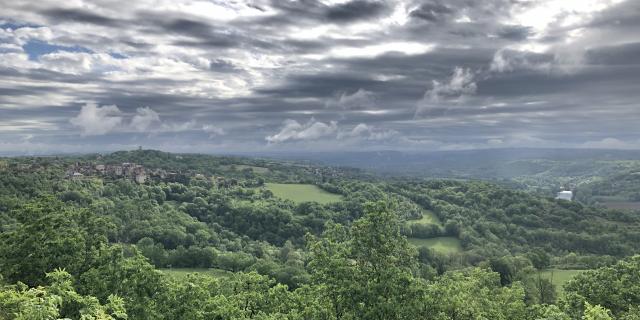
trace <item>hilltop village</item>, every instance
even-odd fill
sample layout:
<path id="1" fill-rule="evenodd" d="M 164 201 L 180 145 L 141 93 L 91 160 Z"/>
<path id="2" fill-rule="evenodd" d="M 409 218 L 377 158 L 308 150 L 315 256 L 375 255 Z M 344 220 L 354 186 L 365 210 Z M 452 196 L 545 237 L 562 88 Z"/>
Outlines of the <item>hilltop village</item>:
<path id="1" fill-rule="evenodd" d="M 218 186 L 230 187 L 238 184 L 237 179 L 227 179 L 221 176 L 215 176 L 207 177 L 201 173 L 174 171 L 169 171 L 157 168 L 149 169 L 139 164 L 127 162 L 118 165 L 110 164 L 97 164 L 90 162 L 77 162 L 69 167 L 65 174 L 66 178 L 71 179 L 78 180 L 96 176 L 117 179 L 128 179 L 134 181 L 139 184 L 143 184 L 149 180 L 169 182 L 178 182 L 185 181 L 191 178 L 198 178 L 202 179 L 211 178 L 212 181 L 216 182 Z"/>

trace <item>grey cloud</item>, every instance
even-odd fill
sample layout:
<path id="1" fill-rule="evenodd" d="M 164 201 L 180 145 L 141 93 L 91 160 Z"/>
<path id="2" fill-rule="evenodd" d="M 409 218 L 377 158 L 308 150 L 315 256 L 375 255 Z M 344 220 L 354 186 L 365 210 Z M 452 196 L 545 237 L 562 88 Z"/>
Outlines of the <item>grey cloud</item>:
<path id="1" fill-rule="evenodd" d="M 531 52 L 505 49 L 501 49 L 496 52 L 491 63 L 489 68 L 491 71 L 502 72 L 508 72 L 516 70 L 536 70 L 549 71 L 556 57 L 552 54 L 543 54 Z"/>
<path id="2" fill-rule="evenodd" d="M 317 121 L 312 117 L 307 123 L 302 124 L 295 120 L 288 119 L 284 121 L 283 125 L 279 132 L 264 138 L 270 143 L 280 143 L 289 141 L 310 140 L 315 140 L 336 134 L 338 129 L 335 121 L 328 123 Z"/>
<path id="3" fill-rule="evenodd" d="M 640 65 L 640 42 L 633 42 L 635 43 L 630 43 L 612 46 L 598 47 L 589 49 L 586 54 L 587 61 L 592 64 L 615 65 Z"/>
<path id="4" fill-rule="evenodd" d="M 376 95 L 372 92 L 363 89 L 359 89 L 352 93 L 343 92 L 339 93 L 336 97 L 327 101 L 326 106 L 330 108 L 349 109 L 370 109 L 376 107 Z"/>
<path id="5" fill-rule="evenodd" d="M 510 40 L 519 41 L 526 39 L 533 33 L 530 27 L 521 26 L 515 25 L 509 25 L 507 26 L 503 26 L 499 31 L 497 35 L 503 38 Z"/>
<path id="6" fill-rule="evenodd" d="M 438 1 L 422 3 L 418 8 L 411 11 L 410 16 L 414 18 L 425 20 L 431 22 L 437 22 L 449 18 L 455 11 L 454 9 Z"/>
<path id="7" fill-rule="evenodd" d="M 212 71 L 221 72 L 238 72 L 243 70 L 231 62 L 227 61 L 223 59 L 215 59 L 210 62 L 209 67 Z"/>
<path id="8" fill-rule="evenodd" d="M 387 7 L 383 2 L 379 1 L 357 0 L 353 0 L 348 2 L 336 5 L 327 9 L 326 17 L 331 21 L 342 22 L 372 18 L 382 14 Z"/>
<path id="9" fill-rule="evenodd" d="M 51 22 L 70 22 L 85 23 L 112 27 L 116 27 L 122 25 L 122 21 L 121 20 L 108 17 L 88 11 L 79 9 L 64 9 L 53 8 L 49 9 L 41 10 L 40 13 L 47 17 Z"/>

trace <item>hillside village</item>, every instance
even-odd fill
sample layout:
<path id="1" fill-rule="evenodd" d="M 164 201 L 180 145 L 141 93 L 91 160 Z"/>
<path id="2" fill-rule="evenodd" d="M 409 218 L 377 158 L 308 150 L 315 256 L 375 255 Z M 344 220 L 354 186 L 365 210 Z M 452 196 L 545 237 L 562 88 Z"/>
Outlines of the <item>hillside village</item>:
<path id="1" fill-rule="evenodd" d="M 169 171 L 157 168 L 149 169 L 139 164 L 127 162 L 118 165 L 108 164 L 97 164 L 90 162 L 77 162 L 69 167 L 65 175 L 67 179 L 79 180 L 96 176 L 117 179 L 128 179 L 140 184 L 150 181 L 148 180 L 170 182 L 178 182 L 187 180 L 191 178 L 201 179 L 205 179 L 209 178 L 219 186 L 226 187 L 234 186 L 238 183 L 236 179 L 230 179 L 220 176 L 214 176 L 208 177 L 200 173 L 175 171 Z"/>

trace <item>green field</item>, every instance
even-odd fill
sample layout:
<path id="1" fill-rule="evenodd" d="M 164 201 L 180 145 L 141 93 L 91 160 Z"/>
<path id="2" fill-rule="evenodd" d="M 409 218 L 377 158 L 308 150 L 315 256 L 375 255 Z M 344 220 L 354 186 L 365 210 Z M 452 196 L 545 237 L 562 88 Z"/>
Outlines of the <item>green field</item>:
<path id="1" fill-rule="evenodd" d="M 410 224 L 434 224 L 442 226 L 442 222 L 440 220 L 432 211 L 428 210 L 423 210 L 423 214 L 421 219 L 413 220 L 406 221 Z"/>
<path id="2" fill-rule="evenodd" d="M 222 165 L 224 166 L 220 166 L 225 170 L 231 170 L 232 168 L 236 171 L 241 171 L 245 169 L 249 169 L 255 173 L 264 174 L 269 172 L 269 169 L 265 167 L 254 166 L 248 165 Z"/>
<path id="3" fill-rule="evenodd" d="M 181 279 L 185 278 L 189 274 L 194 274 L 192 273 L 210 275 L 216 277 L 229 277 L 232 273 L 228 271 L 224 270 L 211 268 L 212 269 L 202 268 L 173 268 L 169 269 L 157 269 L 162 272 L 177 279 Z"/>
<path id="4" fill-rule="evenodd" d="M 314 185 L 308 184 L 289 184 L 267 183 L 266 188 L 272 192 L 276 196 L 283 199 L 287 199 L 297 203 L 308 202 L 314 201 L 323 204 L 338 202 L 342 200 L 341 196 L 336 194 L 330 193 Z"/>
<path id="5" fill-rule="evenodd" d="M 543 278 L 550 279 L 555 286 L 558 293 L 560 296 L 563 292 L 563 285 L 570 280 L 576 275 L 586 270 L 574 270 L 552 269 L 547 269 L 549 270 L 539 271 Z"/>
<path id="6" fill-rule="evenodd" d="M 438 252 L 445 253 L 457 253 L 462 251 L 462 248 L 459 239 L 452 237 L 435 237 L 437 238 L 426 239 L 412 238 L 408 238 L 410 243 L 417 247 L 425 246 Z"/>

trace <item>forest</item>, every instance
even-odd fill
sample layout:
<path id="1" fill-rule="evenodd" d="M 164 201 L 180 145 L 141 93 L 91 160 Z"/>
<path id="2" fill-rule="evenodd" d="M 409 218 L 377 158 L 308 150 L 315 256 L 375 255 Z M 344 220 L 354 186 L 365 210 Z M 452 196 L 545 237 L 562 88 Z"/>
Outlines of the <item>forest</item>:
<path id="1" fill-rule="evenodd" d="M 593 206 L 592 195 L 605 195 L 604 180 L 590 184 L 574 201 L 557 200 L 528 188 L 512 187 L 525 180 L 511 184 L 469 179 L 381 176 L 363 170 L 265 158 L 224 157 L 192 154 L 172 154 L 148 149 L 76 156 L 0 158 L 0 319 L 431 319 L 435 320 L 492 319 L 570 320 L 575 319 L 640 319 L 640 212 Z M 627 174 L 614 180 L 619 189 L 630 190 L 638 186 Z M 553 277 L 567 272 L 573 275 L 562 281 Z M 637 190 L 623 193 L 623 197 L 635 197 Z M 131 168 L 136 175 L 119 172 Z"/>

